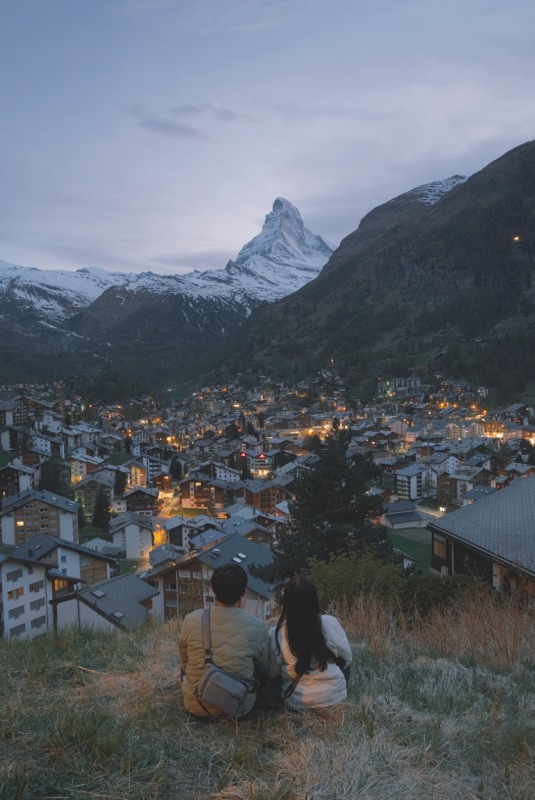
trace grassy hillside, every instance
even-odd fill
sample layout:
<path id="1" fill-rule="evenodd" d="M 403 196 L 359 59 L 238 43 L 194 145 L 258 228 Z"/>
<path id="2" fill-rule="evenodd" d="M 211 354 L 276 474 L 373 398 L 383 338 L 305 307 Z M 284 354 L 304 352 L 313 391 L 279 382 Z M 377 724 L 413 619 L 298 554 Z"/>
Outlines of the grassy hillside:
<path id="1" fill-rule="evenodd" d="M 5 800 L 207 800 L 398 800 L 533 800 L 535 783 L 535 620 L 514 607 L 485 598 L 448 611 L 442 611 L 410 628 L 406 620 L 393 618 L 371 599 L 362 599 L 341 615 L 354 645 L 354 663 L 347 703 L 315 713 L 254 716 L 238 724 L 231 722 L 202 723 L 189 719 L 183 710 L 177 670 L 177 622 L 114 636 L 78 632 L 21 643 L 0 642 L 0 799 Z"/>

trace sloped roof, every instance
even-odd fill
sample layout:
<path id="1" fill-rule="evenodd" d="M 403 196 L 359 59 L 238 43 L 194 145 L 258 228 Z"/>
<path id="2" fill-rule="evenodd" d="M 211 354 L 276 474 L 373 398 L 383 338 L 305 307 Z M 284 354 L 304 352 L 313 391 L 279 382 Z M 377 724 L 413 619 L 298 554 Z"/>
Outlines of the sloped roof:
<path id="1" fill-rule="evenodd" d="M 115 533 L 130 524 L 135 524 L 143 528 L 154 530 L 154 524 L 152 518 L 148 518 L 145 516 L 140 515 L 134 512 L 126 512 L 110 520 L 109 528 L 110 534 Z"/>
<path id="2" fill-rule="evenodd" d="M 94 558 L 100 558 L 109 561 L 113 560 L 110 557 L 92 549 L 58 537 L 54 537 L 45 533 L 39 533 L 16 548 L 13 552 L 14 555 L 24 558 L 32 558 L 36 560 L 41 560 L 49 553 L 58 548 L 67 549 L 83 555 L 89 555 Z"/>
<path id="3" fill-rule="evenodd" d="M 518 479 L 508 486 L 486 497 L 483 502 L 477 502 L 454 511 L 429 524 L 431 530 L 451 536 L 497 559 L 511 564 L 535 575 L 535 477 Z"/>
<path id="4" fill-rule="evenodd" d="M 93 608 L 115 624 L 128 630 L 132 630 L 144 624 L 147 619 L 147 611 L 141 603 L 159 594 L 159 591 L 134 574 L 125 574 L 108 580 L 79 591 L 78 595 L 85 604 Z"/>
<path id="5" fill-rule="evenodd" d="M 22 507 L 36 499 L 42 501 L 47 504 L 72 513 L 77 513 L 79 503 L 70 499 L 45 490 L 37 490 L 29 489 L 16 495 L 5 498 L 2 502 L 2 514 L 14 511 L 16 509 Z"/>
<path id="6" fill-rule="evenodd" d="M 172 563 L 167 562 L 158 565 L 151 570 L 143 573 L 143 578 L 147 580 L 176 568 L 186 566 L 191 562 L 197 560 L 214 569 L 223 564 L 233 561 L 240 564 L 245 570 L 248 576 L 248 588 L 267 600 L 271 595 L 269 584 L 259 578 L 253 577 L 248 570 L 251 565 L 264 566 L 271 564 L 274 558 L 271 550 L 248 540 L 238 533 L 233 533 L 217 541 L 172 560 Z"/>

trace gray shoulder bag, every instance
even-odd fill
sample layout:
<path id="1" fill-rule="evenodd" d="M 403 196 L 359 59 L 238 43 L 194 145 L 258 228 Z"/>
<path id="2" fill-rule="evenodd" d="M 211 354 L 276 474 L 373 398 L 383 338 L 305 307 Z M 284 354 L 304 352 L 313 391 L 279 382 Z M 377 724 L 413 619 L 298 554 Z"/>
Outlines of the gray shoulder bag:
<path id="1" fill-rule="evenodd" d="M 207 714 L 212 716 L 206 707 L 204 703 L 217 709 L 230 716 L 238 716 L 247 694 L 256 691 L 256 681 L 248 681 L 232 674 L 219 667 L 213 662 L 211 644 L 210 621 L 210 609 L 204 609 L 202 619 L 202 626 L 203 644 L 205 656 L 205 664 L 199 685 L 195 690 L 195 695 L 200 704 Z"/>

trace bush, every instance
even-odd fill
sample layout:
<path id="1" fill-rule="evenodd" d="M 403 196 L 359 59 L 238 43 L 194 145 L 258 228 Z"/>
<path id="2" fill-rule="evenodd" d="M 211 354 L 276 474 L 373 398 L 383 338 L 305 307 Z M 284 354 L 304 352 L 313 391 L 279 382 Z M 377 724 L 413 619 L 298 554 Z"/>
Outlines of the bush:
<path id="1" fill-rule="evenodd" d="M 386 605 L 388 609 L 404 615 L 411 619 L 428 615 L 435 607 L 446 608 L 462 597 L 481 592 L 483 585 L 476 578 L 458 576 L 407 575 L 399 564 L 391 562 L 386 564 L 378 559 L 371 552 L 362 555 L 355 551 L 332 557 L 326 562 L 311 558 L 307 575 L 317 588 L 321 606 L 325 608 L 332 604 L 351 605 L 358 596 L 372 597 Z"/>

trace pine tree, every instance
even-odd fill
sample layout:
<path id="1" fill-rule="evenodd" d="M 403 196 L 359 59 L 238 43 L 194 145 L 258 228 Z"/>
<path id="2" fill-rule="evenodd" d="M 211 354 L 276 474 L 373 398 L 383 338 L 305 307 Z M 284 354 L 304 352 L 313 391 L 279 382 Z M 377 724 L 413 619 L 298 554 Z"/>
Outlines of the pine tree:
<path id="1" fill-rule="evenodd" d="M 64 497 L 71 497 L 71 488 L 70 477 L 71 473 L 69 465 L 55 454 L 41 465 L 41 472 L 39 486 L 39 490 L 45 490 Z"/>
<path id="2" fill-rule="evenodd" d="M 100 488 L 96 497 L 92 521 L 92 525 L 106 532 L 108 531 L 110 517 L 109 500 L 106 491 L 102 488 Z"/>
<path id="3" fill-rule="evenodd" d="M 347 460 L 348 433 L 340 429 L 328 438 L 316 466 L 296 481 L 295 491 L 296 499 L 290 504 L 291 526 L 287 533 L 280 539 L 273 564 L 257 573 L 266 580 L 279 580 L 296 573 L 305 571 L 310 558 L 326 561 L 333 555 L 345 553 L 350 549 L 365 552 L 368 548 L 378 555 L 385 555 L 388 551 L 384 529 L 372 521 L 380 514 L 381 500 L 367 493 L 371 482 L 379 472 L 369 455 L 358 456 L 351 461 Z"/>

